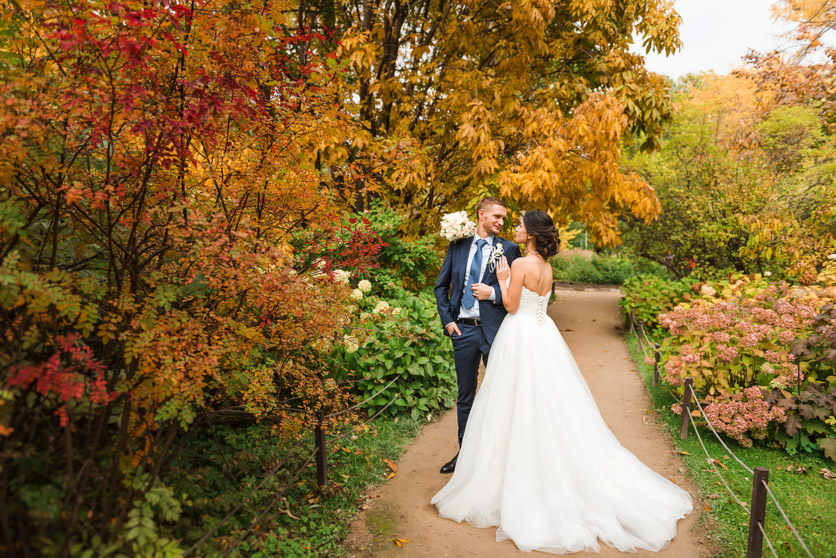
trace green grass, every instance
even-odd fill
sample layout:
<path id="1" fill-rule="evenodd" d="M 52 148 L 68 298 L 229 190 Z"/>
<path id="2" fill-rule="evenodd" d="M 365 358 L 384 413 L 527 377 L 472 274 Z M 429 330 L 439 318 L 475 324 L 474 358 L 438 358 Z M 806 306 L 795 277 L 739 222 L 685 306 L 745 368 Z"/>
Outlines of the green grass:
<path id="1" fill-rule="evenodd" d="M 744 448 L 729 440 L 724 440 L 739 458 L 751 468 L 758 466 L 769 468 L 769 486 L 813 555 L 819 558 L 836 557 L 836 480 L 826 480 L 818 473 L 823 467 L 836 472 L 836 464 L 818 455 L 789 456 L 783 449 L 762 446 Z M 680 418 L 670 410 L 674 397 L 661 386 L 653 388 L 652 383 L 652 366 L 645 364 L 635 336 L 627 335 L 627 344 L 649 392 L 655 413 L 660 417 L 660 421 L 671 433 L 674 442 L 681 452 L 689 452 L 682 456 L 690 475 L 700 488 L 699 502 L 695 502 L 695 507 L 707 506 L 711 517 L 717 522 L 710 522 L 710 536 L 718 543 L 718 557 L 737 558 L 745 555 L 748 529 L 748 516 L 730 496 L 707 461 L 704 451 L 692 429 L 687 441 L 679 438 Z M 718 465 L 719 470 L 739 499 L 750 506 L 753 478 L 727 452 L 708 429 L 701 429 L 700 433 L 710 456 L 720 460 L 728 469 Z M 807 557 L 770 498 L 767 503 L 765 530 L 777 553 L 782 557 Z M 798 468 L 799 464 L 808 470 L 806 474 L 785 471 L 788 466 Z M 763 556 L 771 556 L 771 552 L 764 542 Z"/>
<path id="2" fill-rule="evenodd" d="M 628 278 L 635 275 L 646 273 L 654 274 L 667 278 L 668 274 L 664 267 L 653 262 L 638 260 L 621 255 L 613 254 L 594 254 L 588 259 L 581 255 L 552 258 L 550 262 L 552 266 L 554 279 L 558 281 L 578 282 L 598 284 L 620 285 Z"/>
<path id="3" fill-rule="evenodd" d="M 270 556 L 309 557 L 348 555 L 342 544 L 370 486 L 384 481 L 389 470 L 383 459 L 396 461 L 412 439 L 419 434 L 425 421 L 401 416 L 380 418 L 370 425 L 329 433 L 328 475 L 330 484 L 321 496 L 315 484 L 316 468 L 312 461 L 287 492 L 260 522 L 258 527 L 229 556 L 257 558 Z M 302 441 L 301 451 L 292 455 L 287 449 L 294 444 L 280 438 L 269 425 L 262 424 L 241 425 L 215 425 L 218 444 L 208 436 L 197 438 L 190 443 L 165 480 L 186 503 L 181 518 L 168 534 L 180 540 L 180 547 L 185 549 L 225 516 L 270 473 L 279 459 L 290 458 L 285 467 L 273 478 L 195 553 L 200 556 L 222 556 L 276 498 L 313 449 L 312 435 Z"/>

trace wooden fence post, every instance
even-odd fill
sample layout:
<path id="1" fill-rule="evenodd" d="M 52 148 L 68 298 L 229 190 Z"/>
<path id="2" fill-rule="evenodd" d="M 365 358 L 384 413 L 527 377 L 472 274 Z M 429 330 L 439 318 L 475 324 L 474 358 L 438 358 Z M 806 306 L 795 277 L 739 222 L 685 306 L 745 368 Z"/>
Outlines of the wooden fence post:
<path id="1" fill-rule="evenodd" d="M 327 454 L 326 439 L 324 429 L 324 411 L 320 409 L 316 411 L 317 424 L 315 430 L 316 457 L 317 473 L 317 485 L 321 491 L 327 484 Z"/>
<path id="2" fill-rule="evenodd" d="M 758 526 L 759 522 L 765 528 L 765 511 L 767 496 L 766 486 L 763 484 L 768 482 L 768 469 L 763 467 L 755 467 L 754 472 L 753 487 L 751 500 L 749 528 L 747 542 L 747 549 L 746 558 L 761 558 L 762 554 L 763 538 L 763 534 Z"/>
<path id="3" fill-rule="evenodd" d="M 653 375 L 652 384 L 655 388 L 659 383 L 659 367 L 661 356 L 661 351 L 655 348 L 655 361 L 653 367 Z"/>
<path id="4" fill-rule="evenodd" d="M 682 410 L 680 430 L 680 439 L 687 439 L 689 431 L 689 424 L 691 409 L 691 399 L 693 391 L 693 378 L 689 377 L 685 379 L 685 387 Z"/>

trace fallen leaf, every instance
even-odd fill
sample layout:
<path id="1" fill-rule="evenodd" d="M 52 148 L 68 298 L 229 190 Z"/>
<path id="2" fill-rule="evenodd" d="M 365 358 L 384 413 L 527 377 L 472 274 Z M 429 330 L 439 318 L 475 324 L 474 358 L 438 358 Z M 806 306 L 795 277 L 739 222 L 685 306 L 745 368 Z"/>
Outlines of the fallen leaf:
<path id="1" fill-rule="evenodd" d="M 692 455 L 689 452 L 685 451 L 679 451 L 680 455 Z"/>
<path id="2" fill-rule="evenodd" d="M 828 469 L 827 468 L 823 468 L 819 471 L 823 478 L 830 480 L 831 479 L 832 479 L 836 478 L 836 473 L 834 473 Z"/>
<path id="3" fill-rule="evenodd" d="M 384 462 L 388 465 L 391 470 L 391 472 L 387 475 L 386 480 L 389 480 L 395 476 L 397 471 L 397 466 L 395 463 L 388 459 L 383 459 Z"/>
<path id="4" fill-rule="evenodd" d="M 710 508 L 704 503 L 703 502 L 704 509 L 708 512 L 712 511 L 711 510 L 711 508 Z"/>
<path id="5" fill-rule="evenodd" d="M 14 427 L 8 427 L 4 425 L 0 425 L 0 436 L 7 436 L 11 435 L 14 431 Z"/>
<path id="6" fill-rule="evenodd" d="M 728 470 L 728 468 L 724 463 L 717 459 L 713 459 L 712 462 L 721 466 L 725 469 Z"/>
<path id="7" fill-rule="evenodd" d="M 403 538 L 396 538 L 392 540 L 399 548 L 403 547 L 403 544 L 411 542 L 410 540 Z"/>
<path id="8" fill-rule="evenodd" d="M 671 481 L 672 482 L 675 484 L 677 484 L 675 479 L 673 477 L 669 477 L 669 478 Z"/>
<path id="9" fill-rule="evenodd" d="M 282 513 L 295 520 L 300 520 L 300 518 L 293 515 L 289 510 L 290 509 L 278 509 L 279 513 Z"/>
<path id="10" fill-rule="evenodd" d="M 713 500 L 719 498 L 719 494 L 715 494 L 717 493 L 709 495 L 708 494 L 707 498 Z"/>

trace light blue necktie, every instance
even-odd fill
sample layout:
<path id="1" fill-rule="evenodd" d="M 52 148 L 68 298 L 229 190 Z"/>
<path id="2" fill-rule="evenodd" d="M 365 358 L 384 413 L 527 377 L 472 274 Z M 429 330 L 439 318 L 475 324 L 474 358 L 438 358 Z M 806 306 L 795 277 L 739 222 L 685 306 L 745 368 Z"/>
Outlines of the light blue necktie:
<path id="1" fill-rule="evenodd" d="M 472 261 L 469 272 L 468 278 L 463 295 L 463 304 L 466 309 L 472 308 L 475 302 L 475 298 L 473 294 L 472 287 L 473 284 L 478 283 L 481 271 L 482 255 L 482 249 L 487 243 L 487 241 L 483 239 L 477 239 L 477 249 Z"/>

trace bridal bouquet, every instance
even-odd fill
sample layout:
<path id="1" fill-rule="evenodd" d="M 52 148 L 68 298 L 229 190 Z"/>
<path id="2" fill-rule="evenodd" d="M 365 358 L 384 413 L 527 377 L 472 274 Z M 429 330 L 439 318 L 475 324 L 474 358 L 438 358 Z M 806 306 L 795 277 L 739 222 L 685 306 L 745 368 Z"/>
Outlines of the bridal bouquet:
<path id="1" fill-rule="evenodd" d="M 476 224 L 468 219 L 466 210 L 461 212 L 449 213 L 443 216 L 441 220 L 441 236 L 450 242 L 475 235 Z"/>

